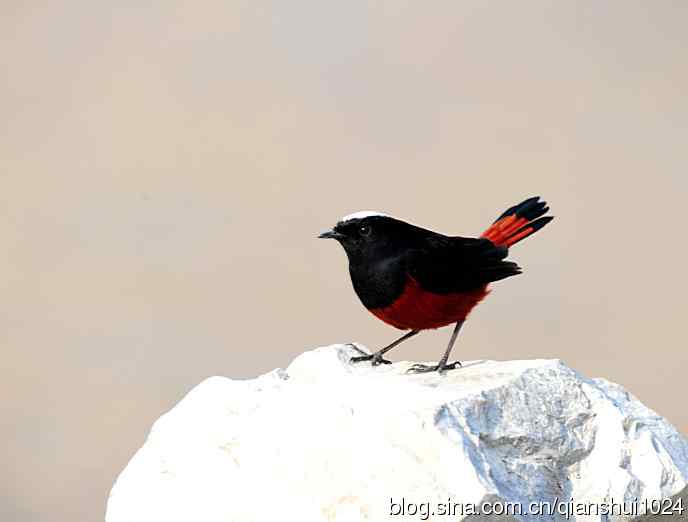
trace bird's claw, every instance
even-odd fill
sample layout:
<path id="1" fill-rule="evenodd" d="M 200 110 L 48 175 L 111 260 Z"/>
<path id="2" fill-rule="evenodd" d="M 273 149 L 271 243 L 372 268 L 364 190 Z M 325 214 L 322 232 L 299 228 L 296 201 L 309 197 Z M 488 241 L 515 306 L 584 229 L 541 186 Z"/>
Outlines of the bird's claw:
<path id="1" fill-rule="evenodd" d="M 388 360 L 383 358 L 379 353 L 375 353 L 371 354 L 362 350 L 352 343 L 348 343 L 347 346 L 349 346 L 362 355 L 360 356 L 351 357 L 349 360 L 350 363 L 356 363 L 360 362 L 371 361 L 371 366 L 376 366 L 382 364 L 392 364 L 392 362 Z"/>
<path id="2" fill-rule="evenodd" d="M 369 354 L 361 356 L 351 357 L 349 361 L 351 363 L 355 363 L 367 361 L 371 361 L 371 366 L 376 366 L 382 364 L 392 364 L 391 361 L 387 360 L 376 354 Z"/>
<path id="3" fill-rule="evenodd" d="M 412 366 L 407 369 L 406 373 L 409 374 L 427 373 L 431 372 L 436 371 L 441 374 L 448 370 L 456 369 L 462 366 L 460 361 L 456 361 L 449 364 L 445 364 L 441 366 L 439 364 L 435 365 L 428 365 L 420 363 L 413 364 Z"/>
<path id="4" fill-rule="evenodd" d="M 372 355 L 367 352 L 359 348 L 356 344 L 352 343 L 348 343 L 345 345 L 350 347 L 354 350 L 359 353 L 363 356 L 365 356 Z"/>

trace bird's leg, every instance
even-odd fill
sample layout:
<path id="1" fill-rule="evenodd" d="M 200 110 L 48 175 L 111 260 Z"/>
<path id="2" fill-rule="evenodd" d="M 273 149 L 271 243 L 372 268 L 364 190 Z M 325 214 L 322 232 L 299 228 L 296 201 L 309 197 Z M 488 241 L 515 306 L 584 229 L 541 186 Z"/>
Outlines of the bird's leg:
<path id="1" fill-rule="evenodd" d="M 419 333 L 419 330 L 412 330 L 400 338 L 378 351 L 372 354 L 368 354 L 360 356 L 352 357 L 350 360 L 351 363 L 366 361 L 370 360 L 372 365 L 375 366 L 381 364 L 391 364 L 391 362 L 383 358 L 383 355 L 390 350 L 404 341 Z M 360 353 L 360 349 L 356 348 Z"/>
<path id="2" fill-rule="evenodd" d="M 461 366 L 461 361 L 456 361 L 450 364 L 447 364 L 449 356 L 464 321 L 460 321 L 456 323 L 447 348 L 443 356 L 437 365 L 427 365 L 419 363 L 412 365 L 407 371 L 407 373 L 425 373 L 434 371 L 438 371 L 440 374 L 447 370 L 454 369 Z"/>

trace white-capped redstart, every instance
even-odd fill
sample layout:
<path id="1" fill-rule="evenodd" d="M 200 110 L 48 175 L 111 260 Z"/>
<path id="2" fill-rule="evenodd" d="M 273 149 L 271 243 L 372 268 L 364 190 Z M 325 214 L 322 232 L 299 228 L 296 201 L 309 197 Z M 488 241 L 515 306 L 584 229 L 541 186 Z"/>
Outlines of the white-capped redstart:
<path id="1" fill-rule="evenodd" d="M 532 197 L 508 209 L 478 238 L 448 236 L 419 227 L 378 212 L 364 211 L 343 217 L 332 230 L 323 233 L 318 237 L 335 239 L 342 245 L 348 257 L 350 274 L 354 289 L 364 306 L 379 319 L 399 329 L 409 331 L 399 339 L 372 354 L 366 354 L 354 346 L 363 355 L 351 358 L 352 362 L 370 361 L 374 365 L 390 362 L 382 356 L 396 346 L 423 330 L 439 328 L 451 324 L 455 326 L 445 353 L 436 365 L 415 364 L 407 371 L 414 373 L 451 370 L 462 364 L 458 361 L 449 364 L 448 359 L 457 336 L 470 311 L 489 293 L 488 284 L 521 273 L 518 264 L 505 260 L 511 246 L 534 233 L 552 220 L 552 216 L 545 216 L 550 207 L 538 197 Z"/>

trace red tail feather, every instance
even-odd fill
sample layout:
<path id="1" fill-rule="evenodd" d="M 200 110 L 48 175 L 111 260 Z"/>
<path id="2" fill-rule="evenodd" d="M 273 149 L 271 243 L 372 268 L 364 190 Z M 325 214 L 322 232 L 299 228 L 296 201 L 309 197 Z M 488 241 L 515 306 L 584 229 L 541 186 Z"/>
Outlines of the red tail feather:
<path id="1" fill-rule="evenodd" d="M 554 218 L 550 216 L 541 217 L 549 210 L 545 202 L 540 202 L 538 197 L 534 197 L 526 200 L 518 205 L 510 208 L 503 214 L 483 233 L 481 237 L 487 238 L 495 244 L 501 246 L 510 247 L 514 244 L 529 236 L 551 221 Z"/>

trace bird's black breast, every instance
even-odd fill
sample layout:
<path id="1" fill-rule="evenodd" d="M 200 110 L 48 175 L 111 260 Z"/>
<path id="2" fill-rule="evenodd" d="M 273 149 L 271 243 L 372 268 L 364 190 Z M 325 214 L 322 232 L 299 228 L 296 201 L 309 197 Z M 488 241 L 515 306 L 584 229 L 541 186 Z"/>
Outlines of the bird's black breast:
<path id="1" fill-rule="evenodd" d="M 402 257 L 390 257 L 384 259 L 363 263 L 350 263 L 349 269 L 354 289 L 364 306 L 368 309 L 384 308 L 392 304 L 403 292 L 406 281 L 406 268 Z"/>

